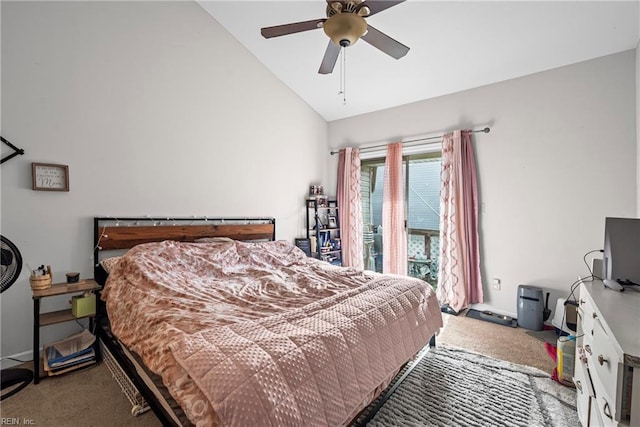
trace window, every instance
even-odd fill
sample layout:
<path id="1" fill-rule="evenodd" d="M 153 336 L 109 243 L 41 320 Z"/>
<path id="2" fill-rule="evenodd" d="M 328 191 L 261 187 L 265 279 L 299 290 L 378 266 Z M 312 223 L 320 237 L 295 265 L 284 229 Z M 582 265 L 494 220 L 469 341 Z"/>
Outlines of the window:
<path id="1" fill-rule="evenodd" d="M 404 156 L 405 210 L 408 240 L 408 274 L 424 280 L 437 287 L 439 246 L 440 192 L 440 183 L 441 153 L 436 153 Z M 364 263 L 365 269 L 382 272 L 382 212 L 384 165 L 384 159 L 363 160 L 361 166 L 361 183 L 364 232 Z"/>

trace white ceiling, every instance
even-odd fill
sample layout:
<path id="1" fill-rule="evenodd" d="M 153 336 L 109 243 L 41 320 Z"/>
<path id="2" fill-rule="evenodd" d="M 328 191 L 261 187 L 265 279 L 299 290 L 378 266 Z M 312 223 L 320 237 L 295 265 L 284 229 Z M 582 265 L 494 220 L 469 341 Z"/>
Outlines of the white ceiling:
<path id="1" fill-rule="evenodd" d="M 346 104 L 339 93 L 341 86 L 340 59 L 331 75 L 321 75 L 317 72 L 329 39 L 320 29 L 264 40 L 259 28 L 325 17 L 326 0 L 282 1 L 235 1 L 198 0 L 199 4 L 206 10 L 281 80 L 328 121 L 366 113 L 452 93 L 635 48 L 640 36 L 640 0 L 614 1 L 432 1 L 410 0 L 378 13 L 367 19 L 369 24 L 411 48 L 406 57 L 396 60 L 361 40 L 346 49 L 345 86 Z"/>

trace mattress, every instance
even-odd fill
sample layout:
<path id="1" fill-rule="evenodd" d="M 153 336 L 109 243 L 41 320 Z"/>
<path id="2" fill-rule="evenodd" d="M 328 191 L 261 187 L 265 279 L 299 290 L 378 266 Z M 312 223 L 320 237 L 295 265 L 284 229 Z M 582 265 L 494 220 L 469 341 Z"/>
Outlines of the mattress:
<path id="1" fill-rule="evenodd" d="M 102 293 L 113 332 L 123 344 L 140 356 L 145 366 L 158 376 L 192 423 L 198 425 L 238 425 L 247 423 L 345 425 L 363 409 L 396 371 L 423 347 L 442 325 L 440 307 L 430 286 L 421 280 L 338 267 L 308 257 L 288 241 L 248 243 L 224 239 L 215 239 L 206 243 L 181 243 L 169 241 L 139 245 L 127 252 L 112 270 Z"/>

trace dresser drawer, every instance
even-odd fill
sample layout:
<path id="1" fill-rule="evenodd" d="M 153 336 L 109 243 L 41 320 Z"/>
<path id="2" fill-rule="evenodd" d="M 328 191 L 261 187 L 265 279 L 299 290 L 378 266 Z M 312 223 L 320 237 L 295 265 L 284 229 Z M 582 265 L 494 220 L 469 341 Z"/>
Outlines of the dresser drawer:
<path id="1" fill-rule="evenodd" d="M 596 406 L 594 391 L 590 380 L 585 358 L 579 356 L 583 353 L 583 349 L 579 347 L 577 350 L 576 364 L 574 370 L 573 382 L 576 388 L 576 403 L 578 416 L 582 426 L 586 427 L 601 426 L 602 422 L 597 422 L 596 413 Z"/>
<path id="2" fill-rule="evenodd" d="M 614 403 L 620 401 L 623 369 L 622 358 L 616 351 L 614 345 L 602 326 L 599 320 L 595 319 L 593 323 L 593 334 L 590 346 L 591 352 L 589 353 L 587 362 L 594 384 L 595 393 L 602 409 L 605 403 L 600 401 L 601 396 L 605 399 L 607 409 L 614 419 L 621 420 L 620 407 Z"/>
<path id="3" fill-rule="evenodd" d="M 596 396 L 595 401 L 596 407 L 594 408 L 597 413 L 599 417 L 598 424 L 606 427 L 627 427 L 629 424 L 620 423 L 615 419 L 613 409 L 613 405 L 612 401 L 608 398 L 601 394 L 601 395 Z"/>

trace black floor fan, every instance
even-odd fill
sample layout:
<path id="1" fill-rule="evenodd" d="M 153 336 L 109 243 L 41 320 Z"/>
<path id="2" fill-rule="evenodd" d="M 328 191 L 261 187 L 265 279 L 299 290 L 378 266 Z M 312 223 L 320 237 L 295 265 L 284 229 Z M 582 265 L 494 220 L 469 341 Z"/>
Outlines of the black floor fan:
<path id="1" fill-rule="evenodd" d="M 0 236 L 1 242 L 1 282 L 0 293 L 5 291 L 16 281 L 20 274 L 22 267 L 22 258 L 20 252 L 14 244 L 3 236 Z M 20 368 L 10 368 L 0 370 L 0 378 L 2 394 L 0 400 L 3 400 L 21 390 L 29 384 L 33 379 L 33 374 L 31 370 Z"/>

